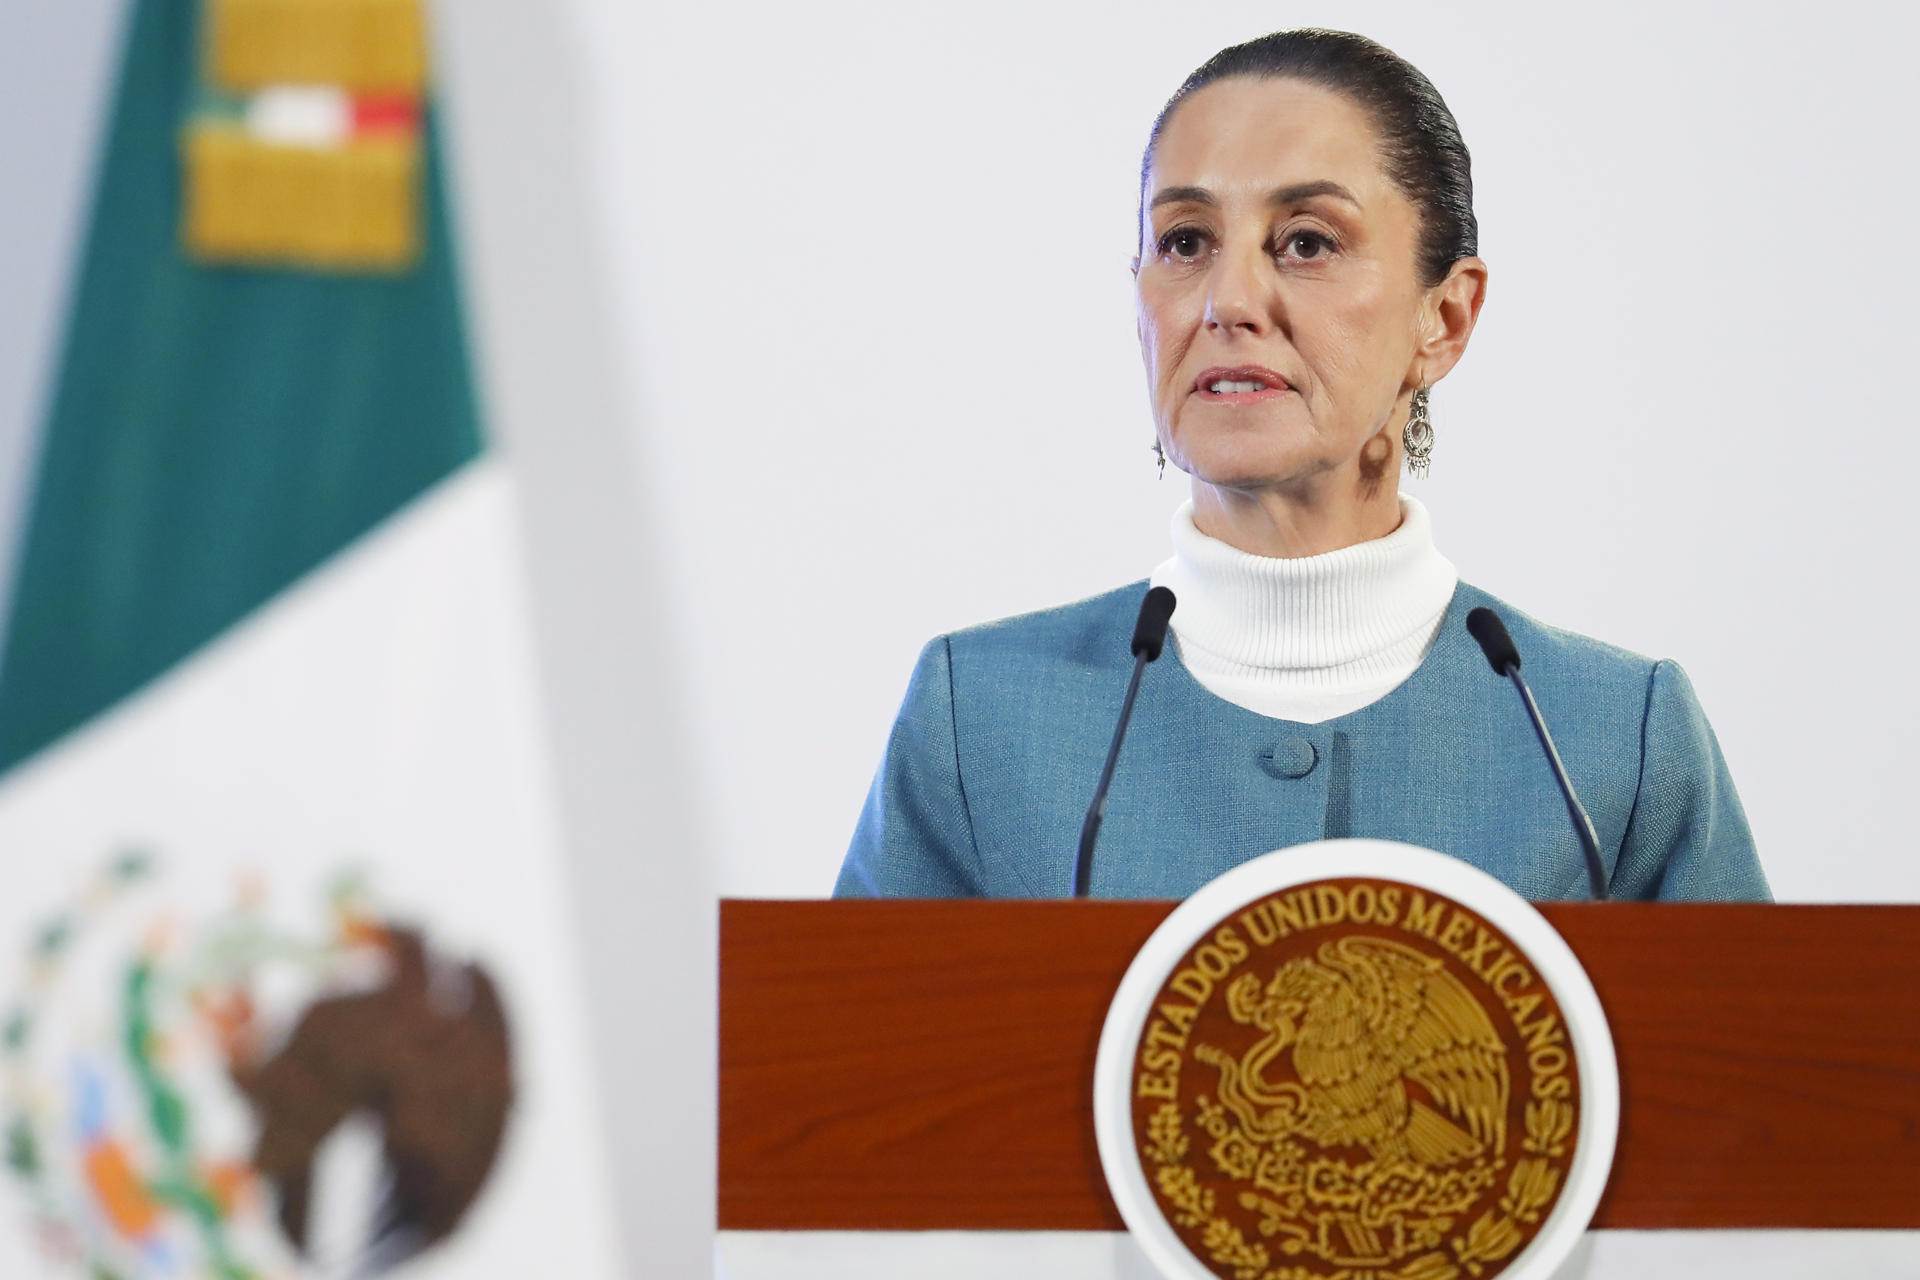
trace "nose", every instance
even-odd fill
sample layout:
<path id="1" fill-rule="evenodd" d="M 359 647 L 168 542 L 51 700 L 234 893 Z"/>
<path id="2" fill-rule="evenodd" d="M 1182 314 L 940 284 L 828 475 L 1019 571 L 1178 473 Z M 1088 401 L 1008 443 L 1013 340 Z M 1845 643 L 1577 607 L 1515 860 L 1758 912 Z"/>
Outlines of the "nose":
<path id="1" fill-rule="evenodd" d="M 1237 331 L 1256 335 L 1268 332 L 1276 323 L 1276 285 L 1271 264 L 1263 250 L 1243 249 L 1237 252 L 1223 251 L 1215 258 L 1213 270 L 1209 272 L 1205 324 L 1224 338 Z"/>

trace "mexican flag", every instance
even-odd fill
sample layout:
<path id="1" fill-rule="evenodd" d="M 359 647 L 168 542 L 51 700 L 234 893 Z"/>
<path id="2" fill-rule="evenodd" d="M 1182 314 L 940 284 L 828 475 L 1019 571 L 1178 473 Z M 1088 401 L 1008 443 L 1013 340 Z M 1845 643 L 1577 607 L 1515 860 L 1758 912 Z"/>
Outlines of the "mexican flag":
<path id="1" fill-rule="evenodd" d="M 0 657 L 0 1147 L 0 1275 L 12 1277 L 614 1276 L 620 1272 L 533 644 L 513 470 L 490 446 L 475 384 L 436 126 L 425 14 L 417 0 L 136 0 L 22 529 Z"/>

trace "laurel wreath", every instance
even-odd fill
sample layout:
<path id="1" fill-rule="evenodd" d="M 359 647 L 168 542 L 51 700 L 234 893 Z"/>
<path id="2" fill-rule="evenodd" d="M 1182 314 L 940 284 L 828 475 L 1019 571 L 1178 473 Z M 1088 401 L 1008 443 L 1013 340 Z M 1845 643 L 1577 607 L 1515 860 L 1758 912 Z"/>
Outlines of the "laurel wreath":
<path id="1" fill-rule="evenodd" d="M 1530 1154 L 1516 1161 L 1503 1196 L 1445 1250 L 1432 1250 L 1394 1270 L 1377 1273 L 1381 1280 L 1456 1280 L 1464 1273 L 1480 1277 L 1488 1265 L 1506 1259 L 1523 1241 L 1520 1224 L 1535 1224 L 1559 1188 L 1560 1172 L 1550 1162 L 1565 1155 L 1576 1116 L 1572 1103 L 1547 1098 L 1529 1103 L 1525 1109 L 1526 1136 L 1521 1148 Z M 1154 1168 L 1154 1181 L 1180 1226 L 1201 1231 L 1201 1246 L 1214 1263 L 1231 1268 L 1235 1280 L 1317 1280 L 1306 1267 L 1273 1267 L 1266 1246 L 1246 1240 L 1242 1230 L 1215 1214 L 1216 1198 L 1183 1162 L 1190 1148 L 1179 1106 L 1167 1100 L 1149 1118 L 1143 1156 Z"/>

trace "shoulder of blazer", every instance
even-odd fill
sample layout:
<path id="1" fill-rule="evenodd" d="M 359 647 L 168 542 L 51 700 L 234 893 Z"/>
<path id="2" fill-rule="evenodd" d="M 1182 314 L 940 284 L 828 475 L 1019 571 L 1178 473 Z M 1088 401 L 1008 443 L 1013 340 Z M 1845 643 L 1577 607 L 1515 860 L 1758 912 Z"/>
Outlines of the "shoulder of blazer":
<path id="1" fill-rule="evenodd" d="M 1637 710 L 1645 700 L 1656 661 L 1646 655 L 1542 622 L 1507 602 L 1463 581 L 1457 589 L 1459 594 L 1452 611 L 1462 620 L 1472 608 L 1483 606 L 1493 609 L 1505 624 L 1521 657 L 1522 672 L 1532 687 L 1566 688 L 1578 702 L 1590 704 L 1594 698 L 1612 695 L 1624 698 Z"/>
<path id="2" fill-rule="evenodd" d="M 1129 640 L 1148 581 L 1143 579 L 1099 595 L 1057 607 L 1002 619 L 949 633 L 948 641 L 956 668 L 992 664 L 1006 676 L 1022 671 L 1122 668 L 1131 666 Z"/>

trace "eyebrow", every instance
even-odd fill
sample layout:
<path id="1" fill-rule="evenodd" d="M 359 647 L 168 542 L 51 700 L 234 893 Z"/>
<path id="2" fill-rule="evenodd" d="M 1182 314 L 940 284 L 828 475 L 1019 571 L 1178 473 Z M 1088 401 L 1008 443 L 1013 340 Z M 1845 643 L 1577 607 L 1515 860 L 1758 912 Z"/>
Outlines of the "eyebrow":
<path id="1" fill-rule="evenodd" d="M 1343 200 L 1359 208 L 1361 203 L 1347 188 L 1330 180 L 1319 180 L 1273 189 L 1265 199 L 1269 207 L 1291 205 L 1319 196 L 1329 196 Z M 1191 186 L 1166 187 L 1154 195 L 1148 207 L 1153 210 L 1170 203 L 1189 203 L 1216 208 L 1219 202 L 1212 192 L 1203 187 Z"/>

